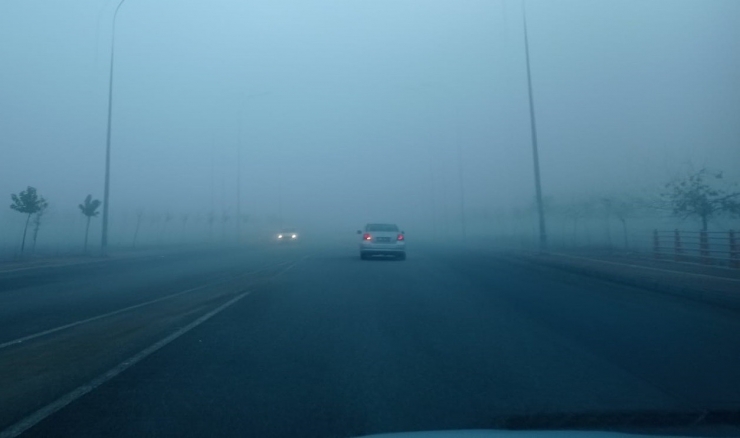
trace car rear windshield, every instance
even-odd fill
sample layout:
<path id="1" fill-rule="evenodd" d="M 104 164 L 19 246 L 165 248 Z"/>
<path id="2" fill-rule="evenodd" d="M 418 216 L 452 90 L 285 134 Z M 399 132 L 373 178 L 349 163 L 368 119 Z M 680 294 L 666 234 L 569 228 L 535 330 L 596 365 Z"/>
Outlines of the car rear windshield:
<path id="1" fill-rule="evenodd" d="M 366 227 L 366 231 L 394 232 L 398 231 L 398 227 L 396 225 L 390 224 L 368 224 Z"/>

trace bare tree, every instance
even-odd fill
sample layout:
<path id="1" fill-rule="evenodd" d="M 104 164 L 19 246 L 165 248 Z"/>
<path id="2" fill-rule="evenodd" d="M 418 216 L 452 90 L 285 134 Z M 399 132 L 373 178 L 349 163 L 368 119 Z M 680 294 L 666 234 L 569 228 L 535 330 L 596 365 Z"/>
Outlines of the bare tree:
<path id="1" fill-rule="evenodd" d="M 189 220 L 189 216 L 187 213 L 183 213 L 180 217 L 182 224 L 182 239 L 185 240 L 185 234 L 187 223 Z"/>
<path id="2" fill-rule="evenodd" d="M 94 200 L 92 199 L 92 195 L 88 194 L 83 203 L 78 205 L 78 206 L 82 213 L 87 218 L 85 235 L 84 246 L 84 252 L 87 253 L 87 249 L 89 230 L 90 222 L 91 218 L 99 215 L 98 208 L 101 204 L 101 201 L 96 199 Z"/>
<path id="3" fill-rule="evenodd" d="M 604 214 L 606 231 L 607 241 L 608 246 L 612 247 L 611 223 L 611 219 L 615 202 L 615 199 L 612 197 L 600 197 L 599 202 L 600 206 Z"/>
<path id="4" fill-rule="evenodd" d="M 629 248 L 629 242 L 627 220 L 634 218 L 642 211 L 644 211 L 645 203 L 643 199 L 632 196 L 623 196 L 616 199 L 613 205 L 612 212 L 622 225 L 624 244 L 625 249 Z"/>
<path id="5" fill-rule="evenodd" d="M 139 209 L 136 213 L 137 220 L 133 239 L 133 245 L 132 245 L 135 249 L 136 245 L 137 239 L 143 215 L 143 210 Z"/>
<path id="6" fill-rule="evenodd" d="M 11 194 L 11 198 L 13 202 L 10 206 L 11 209 L 27 215 L 23 233 L 21 252 L 23 255 L 27 231 L 28 226 L 31 216 L 46 208 L 48 205 L 47 201 L 42 197 L 37 194 L 37 190 L 33 187 L 28 186 L 26 190 L 22 191 L 17 195 L 15 194 Z"/>
<path id="7" fill-rule="evenodd" d="M 160 213 L 149 214 L 149 221 L 152 229 L 155 230 L 154 233 L 157 234 L 158 226 L 161 221 L 162 221 L 162 217 Z M 161 234 L 160 236 L 160 241 L 161 239 Z"/>
<path id="8" fill-rule="evenodd" d="M 33 234 L 32 252 L 36 252 L 35 251 L 38 235 L 40 229 L 42 217 L 44 214 L 49 203 L 44 203 L 41 208 L 34 216 L 33 223 L 34 227 Z"/>
<path id="9" fill-rule="evenodd" d="M 567 207 L 568 215 L 573 221 L 573 244 L 577 246 L 578 242 L 579 229 L 582 228 L 585 233 L 587 245 L 591 243 L 591 234 L 588 219 L 593 218 L 596 207 L 595 201 L 592 199 L 583 199 L 573 203 Z"/>
<path id="10" fill-rule="evenodd" d="M 226 238 L 226 233 L 227 225 L 231 218 L 230 214 L 228 211 L 224 210 L 222 213 L 221 219 L 222 225 L 222 238 L 225 242 Z"/>
<path id="11" fill-rule="evenodd" d="M 610 245 L 611 241 L 610 223 L 612 217 L 617 219 L 620 223 L 622 227 L 623 240 L 625 249 L 629 247 L 628 229 L 627 225 L 628 219 L 634 218 L 647 204 L 641 198 L 629 195 L 609 195 L 598 198 L 598 202 L 607 220 L 607 232 Z"/>
<path id="12" fill-rule="evenodd" d="M 168 225 L 172 220 L 174 217 L 173 213 L 167 212 L 164 215 L 164 221 L 161 233 L 160 234 L 160 243 L 161 243 L 165 236 Z"/>
<path id="13" fill-rule="evenodd" d="M 215 222 L 216 216 L 214 211 L 210 211 L 207 215 L 207 221 L 209 228 L 209 240 L 213 241 L 213 227 Z"/>

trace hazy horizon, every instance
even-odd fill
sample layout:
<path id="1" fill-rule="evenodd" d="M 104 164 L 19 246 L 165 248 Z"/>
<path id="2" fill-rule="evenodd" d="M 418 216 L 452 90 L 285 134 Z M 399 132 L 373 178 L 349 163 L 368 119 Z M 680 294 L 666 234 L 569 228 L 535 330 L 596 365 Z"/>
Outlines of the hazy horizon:
<path id="1" fill-rule="evenodd" d="M 150 214 L 196 215 L 236 213 L 237 169 L 241 164 L 241 211 L 255 219 L 281 216 L 286 224 L 353 230 L 368 221 L 389 220 L 428 231 L 432 220 L 454 222 L 458 214 L 462 181 L 467 212 L 507 211 L 532 205 L 534 192 L 521 1 L 496 1 L 254 2 L 188 2 L 127 0 L 119 11 L 115 37 L 110 210 L 113 233 L 141 209 Z M 563 1 L 527 0 L 526 9 L 544 196 L 556 200 L 636 192 L 657 187 L 691 167 L 723 170 L 729 180 L 740 181 L 740 50 L 740 1 Z M 112 14 L 117 2 L 98 3 L 86 0 L 63 3 L 10 0 L 0 4 L 0 145 L 3 165 L 0 174 L 0 195 L 10 204 L 10 195 L 33 185 L 50 203 L 50 215 L 80 226 L 85 220 L 76 208 L 88 193 L 102 200 Z M 15 244 L 24 219 L 5 205 L 0 212 L 5 244 Z M 99 218 L 92 229 L 99 234 Z"/>

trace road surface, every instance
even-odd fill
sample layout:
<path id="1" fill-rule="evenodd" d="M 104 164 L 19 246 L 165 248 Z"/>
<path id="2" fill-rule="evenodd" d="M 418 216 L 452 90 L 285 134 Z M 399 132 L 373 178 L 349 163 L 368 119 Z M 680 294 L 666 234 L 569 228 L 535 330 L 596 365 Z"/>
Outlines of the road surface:
<path id="1" fill-rule="evenodd" d="M 47 267 L 0 273 L 0 436 L 147 437 L 255 436 L 264 437 L 338 437 L 420 430 L 514 428 L 600 428 L 633 431 L 740 435 L 740 314 L 732 310 L 507 260 L 499 255 L 433 247 L 410 248 L 408 261 L 360 260 L 352 245 L 305 246 L 195 250 L 67 266 Z"/>

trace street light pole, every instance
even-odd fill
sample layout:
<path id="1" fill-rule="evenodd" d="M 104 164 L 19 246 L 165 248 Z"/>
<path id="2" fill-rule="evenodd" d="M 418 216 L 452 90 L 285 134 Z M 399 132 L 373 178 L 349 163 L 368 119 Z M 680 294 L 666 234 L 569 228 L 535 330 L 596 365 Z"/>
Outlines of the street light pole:
<path id="1" fill-rule="evenodd" d="M 539 247 L 541 252 L 547 252 L 547 239 L 544 210 L 542 196 L 539 161 L 535 114 L 534 108 L 529 54 L 527 24 L 526 19 L 526 11 L 523 4 L 525 50 L 527 73 L 530 117 L 533 155 L 534 172 L 535 180 L 536 198 L 539 220 Z"/>
<path id="2" fill-rule="evenodd" d="M 279 225 L 282 231 L 284 225 L 283 218 L 283 176 L 282 167 L 280 167 L 278 173 L 279 180 L 278 183 L 278 215 Z"/>
<path id="3" fill-rule="evenodd" d="M 432 227 L 432 237 L 436 240 L 438 235 L 437 218 L 436 188 L 435 171 L 434 164 L 430 159 L 430 177 L 431 199 L 431 205 Z"/>
<path id="4" fill-rule="evenodd" d="M 110 160 L 111 138 L 112 107 L 113 99 L 113 75 L 115 40 L 115 36 L 116 18 L 119 10 L 125 0 L 120 0 L 114 12 L 111 40 L 111 52 L 109 72 L 109 84 L 107 125 L 106 146 L 105 169 L 104 197 L 103 202 L 102 232 L 101 243 L 101 252 L 104 256 L 107 250 L 108 238 L 109 199 L 110 177 Z"/>
<path id="5" fill-rule="evenodd" d="M 465 188 L 464 181 L 463 160 L 463 156 L 462 147 L 460 143 L 459 133 L 457 137 L 458 147 L 458 171 L 459 175 L 460 197 L 460 207 L 461 223 L 461 227 L 463 242 L 465 242 L 467 237 L 467 228 L 465 212 Z"/>
<path id="6" fill-rule="evenodd" d="M 237 147 L 237 203 L 236 207 L 237 211 L 237 243 L 241 243 L 241 223 L 242 219 L 241 210 L 241 149 L 241 134 L 239 137 L 239 143 Z"/>
<path id="7" fill-rule="evenodd" d="M 242 128 L 241 124 L 242 118 L 242 112 L 240 109 L 238 116 L 238 127 L 237 150 L 237 185 L 236 190 L 237 194 L 236 211 L 237 209 L 236 218 L 237 245 L 241 242 L 241 168 L 241 158 L 242 136 Z"/>

